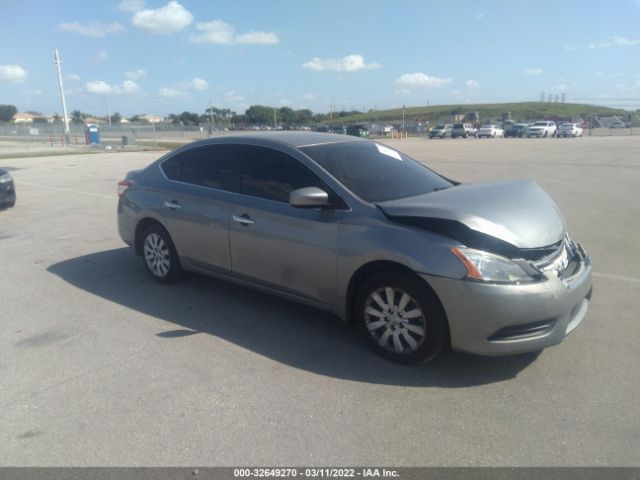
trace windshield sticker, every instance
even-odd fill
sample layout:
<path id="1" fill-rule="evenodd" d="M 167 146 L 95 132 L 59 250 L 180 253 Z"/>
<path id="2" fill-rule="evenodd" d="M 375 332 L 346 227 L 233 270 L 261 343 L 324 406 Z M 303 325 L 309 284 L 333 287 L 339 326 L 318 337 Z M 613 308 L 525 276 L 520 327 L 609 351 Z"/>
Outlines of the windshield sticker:
<path id="1" fill-rule="evenodd" d="M 388 156 L 400 161 L 403 161 L 399 153 L 396 151 L 392 149 L 377 143 L 375 145 L 380 153 Z"/>

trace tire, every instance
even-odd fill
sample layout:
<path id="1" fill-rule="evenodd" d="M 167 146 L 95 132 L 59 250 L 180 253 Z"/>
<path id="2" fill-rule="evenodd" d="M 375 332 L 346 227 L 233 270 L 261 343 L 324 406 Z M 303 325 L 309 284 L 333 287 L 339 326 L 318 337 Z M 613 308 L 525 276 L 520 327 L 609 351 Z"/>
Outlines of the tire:
<path id="1" fill-rule="evenodd" d="M 373 276 L 363 284 L 356 299 L 356 322 L 362 335 L 370 346 L 379 354 L 395 362 L 411 365 L 425 363 L 435 358 L 448 344 L 448 330 L 445 315 L 437 297 L 427 285 L 410 275 L 400 272 L 385 272 Z M 414 314 L 410 317 L 403 318 L 406 314 Z M 393 305 L 389 309 L 390 301 Z"/>
<path id="2" fill-rule="evenodd" d="M 157 282 L 161 284 L 170 284 L 175 283 L 183 277 L 183 271 L 173 241 L 165 228 L 157 224 L 147 228 L 142 234 L 141 240 L 142 260 L 149 275 Z"/>

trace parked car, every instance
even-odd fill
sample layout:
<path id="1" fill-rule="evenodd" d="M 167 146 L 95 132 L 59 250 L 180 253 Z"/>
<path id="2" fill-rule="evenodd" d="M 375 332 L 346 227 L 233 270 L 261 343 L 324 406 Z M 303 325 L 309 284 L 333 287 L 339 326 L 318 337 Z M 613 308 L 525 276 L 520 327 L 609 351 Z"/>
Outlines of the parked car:
<path id="1" fill-rule="evenodd" d="M 583 130 L 581 126 L 576 123 L 562 123 L 558 128 L 557 133 L 557 137 L 578 137 L 583 135 Z"/>
<path id="2" fill-rule="evenodd" d="M 555 122 L 549 121 L 538 121 L 531 125 L 527 131 L 527 137 L 540 137 L 555 136 L 557 128 Z"/>
<path id="3" fill-rule="evenodd" d="M 439 124 L 434 127 L 429 133 L 429 138 L 443 138 L 450 137 L 452 132 L 453 124 Z"/>
<path id="4" fill-rule="evenodd" d="M 479 138 L 487 137 L 486 138 L 504 137 L 504 130 L 496 125 L 484 125 L 477 131 L 476 136 Z"/>
<path id="5" fill-rule="evenodd" d="M 504 137 L 517 137 L 521 138 L 526 137 L 528 128 L 528 124 L 517 123 L 512 125 L 504 131 Z"/>
<path id="6" fill-rule="evenodd" d="M 461 124 L 454 124 L 452 128 L 451 134 L 451 138 L 455 138 L 460 137 L 466 138 L 470 136 L 474 137 L 478 130 L 471 124 L 463 123 Z"/>
<path id="7" fill-rule="evenodd" d="M 347 127 L 345 126 L 340 125 L 336 126 L 331 126 L 330 129 L 330 133 L 338 134 L 342 134 L 346 135 L 347 133 Z"/>
<path id="8" fill-rule="evenodd" d="M 273 132 L 210 138 L 172 150 L 142 170 L 130 172 L 118 185 L 117 219 L 120 237 L 140 255 L 150 276 L 161 284 L 178 281 L 185 270 L 221 278 L 327 310 L 356 325 L 372 347 L 387 358 L 406 363 L 427 362 L 449 345 L 455 350 L 490 355 L 512 354 L 540 349 L 560 342 L 584 319 L 591 296 L 591 261 L 583 247 L 571 240 L 557 205 L 534 181 L 518 180 L 459 185 L 396 150 L 370 140 L 312 132 Z"/>
<path id="9" fill-rule="evenodd" d="M 13 179 L 11 175 L 7 170 L 0 168 L 0 209 L 4 209 L 14 207 L 16 200 L 16 194 L 15 187 Z"/>

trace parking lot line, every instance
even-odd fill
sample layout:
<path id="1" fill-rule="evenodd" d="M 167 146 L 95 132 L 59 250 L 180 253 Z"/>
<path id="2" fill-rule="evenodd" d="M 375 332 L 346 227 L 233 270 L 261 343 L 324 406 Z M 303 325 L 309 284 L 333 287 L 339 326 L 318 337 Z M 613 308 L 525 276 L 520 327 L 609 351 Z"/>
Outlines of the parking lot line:
<path id="1" fill-rule="evenodd" d="M 50 186 L 25 182 L 20 181 L 15 183 L 19 186 L 26 186 L 47 189 L 64 192 L 103 198 L 114 200 L 118 200 L 118 197 L 114 195 L 106 195 L 90 192 L 76 190 L 58 187 L 54 187 Z"/>

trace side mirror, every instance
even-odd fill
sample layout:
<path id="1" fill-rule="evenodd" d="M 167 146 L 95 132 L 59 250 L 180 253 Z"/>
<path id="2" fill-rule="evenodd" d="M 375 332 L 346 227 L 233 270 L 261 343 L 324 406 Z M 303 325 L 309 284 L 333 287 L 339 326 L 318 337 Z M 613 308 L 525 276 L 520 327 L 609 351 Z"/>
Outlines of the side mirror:
<path id="1" fill-rule="evenodd" d="M 328 205 L 328 194 L 320 188 L 314 187 L 305 187 L 291 192 L 289 198 L 290 205 L 300 208 L 305 208 L 322 207 Z"/>

